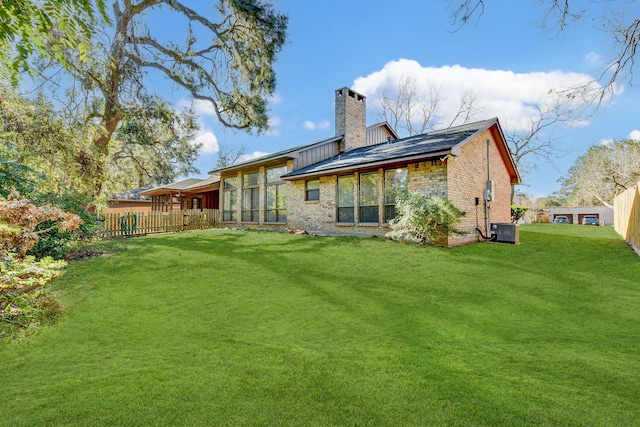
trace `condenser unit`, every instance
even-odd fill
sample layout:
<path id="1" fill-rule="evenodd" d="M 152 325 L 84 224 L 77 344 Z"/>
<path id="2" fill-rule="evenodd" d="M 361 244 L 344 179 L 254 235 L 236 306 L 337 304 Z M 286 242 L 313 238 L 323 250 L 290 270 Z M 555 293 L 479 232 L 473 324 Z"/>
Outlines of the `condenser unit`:
<path id="1" fill-rule="evenodd" d="M 519 229 L 517 225 L 512 223 L 491 223 L 491 240 L 496 242 L 505 243 L 515 244 L 519 243 Z"/>

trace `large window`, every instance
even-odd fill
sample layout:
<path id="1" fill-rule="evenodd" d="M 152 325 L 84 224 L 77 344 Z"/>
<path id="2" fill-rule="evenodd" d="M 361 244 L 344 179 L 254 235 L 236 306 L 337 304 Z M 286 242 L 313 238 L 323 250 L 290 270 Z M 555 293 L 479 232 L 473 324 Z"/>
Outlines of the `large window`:
<path id="1" fill-rule="evenodd" d="M 396 198 L 407 191 L 408 173 L 406 168 L 397 168 L 399 169 L 385 170 L 385 223 L 397 216 L 397 213 L 395 208 L 396 202 Z"/>
<path id="2" fill-rule="evenodd" d="M 266 222 L 287 222 L 286 187 L 287 183 L 281 179 L 282 175 L 287 173 L 287 167 L 285 166 L 269 169 L 266 172 Z"/>
<path id="3" fill-rule="evenodd" d="M 378 172 L 360 174 L 359 191 L 359 222 L 370 223 L 379 223 L 379 179 Z"/>
<path id="4" fill-rule="evenodd" d="M 338 222 L 352 223 L 355 221 L 354 214 L 354 188 L 355 180 L 353 175 L 347 176 L 338 176 L 337 217 Z"/>
<path id="5" fill-rule="evenodd" d="M 223 181 L 223 221 L 236 221 L 237 193 L 237 187 L 238 177 L 233 177 L 231 178 L 225 178 Z"/>
<path id="6" fill-rule="evenodd" d="M 242 202 L 242 222 L 259 222 L 259 172 L 255 172 L 253 173 L 243 175 Z"/>
<path id="7" fill-rule="evenodd" d="M 307 180 L 306 182 L 305 201 L 318 201 L 320 196 L 320 179 L 313 179 L 311 180 Z"/>

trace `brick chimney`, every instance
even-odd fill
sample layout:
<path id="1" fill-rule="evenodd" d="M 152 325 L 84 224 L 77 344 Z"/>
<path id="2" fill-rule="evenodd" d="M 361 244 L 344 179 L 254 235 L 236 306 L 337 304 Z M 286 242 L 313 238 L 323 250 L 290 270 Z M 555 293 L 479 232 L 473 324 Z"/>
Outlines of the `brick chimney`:
<path id="1" fill-rule="evenodd" d="M 343 135 L 343 140 L 344 152 L 348 151 L 366 146 L 366 97 L 346 87 L 344 87 L 335 91 L 335 122 L 336 136 Z"/>

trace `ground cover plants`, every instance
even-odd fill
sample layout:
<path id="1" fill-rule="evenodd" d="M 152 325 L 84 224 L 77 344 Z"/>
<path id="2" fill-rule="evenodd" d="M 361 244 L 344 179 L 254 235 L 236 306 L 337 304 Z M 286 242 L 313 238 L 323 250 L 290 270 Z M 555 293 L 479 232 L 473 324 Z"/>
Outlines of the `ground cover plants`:
<path id="1" fill-rule="evenodd" d="M 640 309 L 640 260 L 610 228 L 554 224 L 521 226 L 520 245 L 484 243 L 450 249 L 370 238 L 309 236 L 221 229 L 115 241 L 110 255 L 70 263 L 67 272 L 52 285 L 66 312 L 62 320 L 27 339 L 0 342 L 1 383 L 0 426 L 55 425 L 369 425 L 373 426 L 442 425 L 637 425 L 640 408 Z"/>

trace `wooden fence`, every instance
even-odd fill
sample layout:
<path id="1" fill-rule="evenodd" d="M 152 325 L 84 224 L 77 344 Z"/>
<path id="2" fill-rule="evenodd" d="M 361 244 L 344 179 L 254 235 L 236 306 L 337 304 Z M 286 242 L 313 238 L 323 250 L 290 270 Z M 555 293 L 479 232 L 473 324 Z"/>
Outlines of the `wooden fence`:
<path id="1" fill-rule="evenodd" d="M 633 187 L 628 189 L 623 193 L 615 197 L 614 202 L 614 227 L 617 232 L 631 244 L 640 256 L 640 182 Z"/>
<path id="2" fill-rule="evenodd" d="M 103 214 L 102 219 L 103 224 L 102 237 L 138 236 L 155 233 L 172 232 L 213 228 L 217 227 L 219 211 L 212 209 L 204 209 L 202 210 L 179 210 L 167 212 L 144 212 L 110 213 Z"/>

